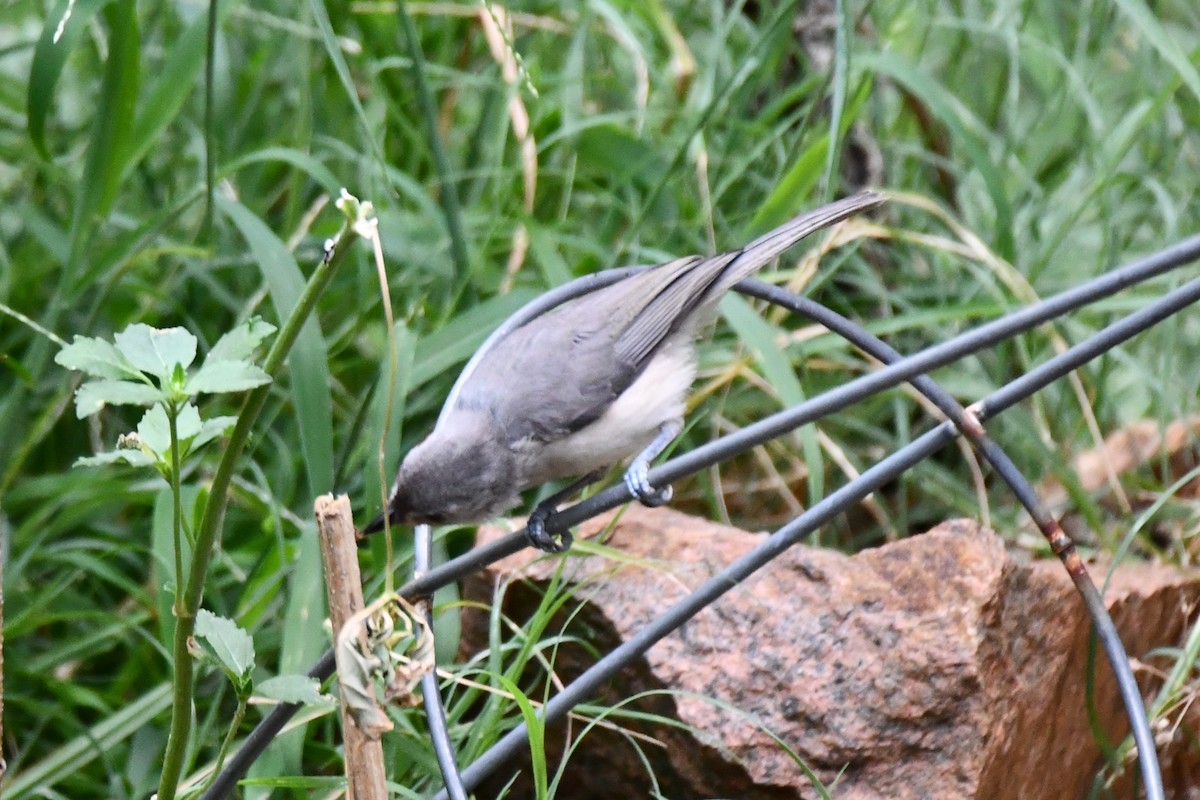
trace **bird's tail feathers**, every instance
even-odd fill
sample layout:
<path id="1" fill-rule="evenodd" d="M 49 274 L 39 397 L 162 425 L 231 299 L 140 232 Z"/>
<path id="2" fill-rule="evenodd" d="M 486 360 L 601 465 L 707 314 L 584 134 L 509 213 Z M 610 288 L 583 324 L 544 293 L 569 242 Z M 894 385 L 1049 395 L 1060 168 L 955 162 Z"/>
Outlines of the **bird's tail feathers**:
<path id="1" fill-rule="evenodd" d="M 721 293 L 764 266 L 805 237 L 860 213 L 876 208 L 886 201 L 885 195 L 872 191 L 865 191 L 802 214 L 746 245 L 730 263 L 718 283 L 715 294 Z"/>

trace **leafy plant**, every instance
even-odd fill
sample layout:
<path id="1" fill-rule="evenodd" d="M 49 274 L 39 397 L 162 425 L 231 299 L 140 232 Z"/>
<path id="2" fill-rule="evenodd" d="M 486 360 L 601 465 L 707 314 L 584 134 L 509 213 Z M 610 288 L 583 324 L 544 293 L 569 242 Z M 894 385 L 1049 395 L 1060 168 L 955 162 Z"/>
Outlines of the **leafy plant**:
<path id="1" fill-rule="evenodd" d="M 248 359 L 261 342 L 276 331 L 275 327 L 255 317 L 222 337 L 196 372 L 188 374 L 197 352 L 197 339 L 182 328 L 156 329 L 140 323 L 129 326 L 110 343 L 99 338 L 77 336 L 54 357 L 59 365 L 86 373 L 94 378 L 82 384 L 75 394 L 76 413 L 79 419 L 99 413 L 107 405 L 150 405 L 134 433 L 122 435 L 116 450 L 77 460 L 76 465 L 92 466 L 122 461 L 134 466 L 153 466 L 170 481 L 175 473 L 174 465 L 231 429 L 237 417 L 221 416 L 203 420 L 192 400 L 200 395 L 244 391 L 270 382 L 270 377 Z M 178 448 L 171 446 L 177 438 Z"/>

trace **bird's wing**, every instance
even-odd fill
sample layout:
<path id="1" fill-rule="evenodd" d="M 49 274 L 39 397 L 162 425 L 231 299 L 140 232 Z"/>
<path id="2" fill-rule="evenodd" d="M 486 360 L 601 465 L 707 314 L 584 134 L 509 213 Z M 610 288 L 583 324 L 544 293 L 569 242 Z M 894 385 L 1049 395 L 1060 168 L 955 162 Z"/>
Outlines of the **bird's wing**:
<path id="1" fill-rule="evenodd" d="M 561 439 L 594 422 L 634 382 L 665 341 L 687 323 L 699 306 L 714 301 L 737 281 L 761 267 L 807 235 L 882 202 L 882 196 L 863 193 L 800 216 L 737 251 L 708 257 L 692 256 L 668 262 L 568 302 L 513 331 L 488 352 L 461 387 L 456 404 L 463 409 L 485 410 L 506 426 L 510 442 L 530 438 L 545 442 Z"/>

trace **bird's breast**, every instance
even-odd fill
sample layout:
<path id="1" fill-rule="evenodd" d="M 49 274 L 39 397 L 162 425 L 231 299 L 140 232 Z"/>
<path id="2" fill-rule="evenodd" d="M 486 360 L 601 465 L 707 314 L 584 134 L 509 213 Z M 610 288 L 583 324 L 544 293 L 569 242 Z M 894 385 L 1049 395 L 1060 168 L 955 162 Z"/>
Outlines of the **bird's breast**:
<path id="1" fill-rule="evenodd" d="M 530 486 L 568 477 L 579 476 L 609 467 L 635 455 L 651 441 L 665 422 L 682 419 L 686 396 L 695 376 L 694 348 L 689 334 L 665 343 L 638 377 L 596 421 L 555 442 L 532 445 L 527 449 L 525 483 Z"/>

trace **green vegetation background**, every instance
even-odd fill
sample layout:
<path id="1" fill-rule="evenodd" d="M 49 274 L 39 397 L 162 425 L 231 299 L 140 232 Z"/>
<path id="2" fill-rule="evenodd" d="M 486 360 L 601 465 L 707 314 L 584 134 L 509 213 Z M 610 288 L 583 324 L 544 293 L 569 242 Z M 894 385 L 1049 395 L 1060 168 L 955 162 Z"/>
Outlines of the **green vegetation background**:
<path id="1" fill-rule="evenodd" d="M 376 203 L 398 322 L 400 364 L 388 372 L 386 326 L 370 253 L 357 251 L 336 278 L 272 394 L 240 473 L 204 604 L 252 632 L 262 675 L 303 671 L 326 646 L 323 592 L 310 509 L 317 493 L 346 491 L 363 520 L 379 506 L 378 448 L 389 374 L 398 375 L 388 463 L 427 430 L 459 366 L 494 325 L 540 290 L 593 270 L 736 246 L 788 216 L 869 181 L 899 194 L 875 227 L 860 229 L 797 285 L 910 352 L 1200 230 L 1200 9 L 1190 0 L 1057 2 L 853 1 L 818 12 L 798 4 L 602 0 L 498 6 L 394 2 L 222 3 L 210 53 L 207 6 L 186 2 L 75 0 L 59 41 L 53 39 L 67 4 L 14 0 L 0 15 L 0 487 L 4 566 L 6 797 L 25 797 L 47 782 L 65 797 L 143 797 L 155 786 L 165 742 L 170 670 L 169 496 L 158 476 L 119 467 L 71 469 L 75 459 L 109 448 L 140 416 L 120 407 L 81 423 L 70 403 L 79 378 L 53 363 L 54 337 L 111 336 L 133 322 L 188 328 L 206 349 L 235 324 L 257 314 L 278 324 L 277 295 L 297 269 L 309 274 L 340 218 L 325 201 L 343 187 Z M 1195 415 L 1200 377 L 1200 323 L 1190 310 L 1082 370 L 1077 391 L 1065 380 L 995 423 L 994 433 L 1035 480 L 1052 474 L 1071 487 L 1071 456 L 1096 444 L 1088 425 L 1105 434 L 1146 418 L 1164 424 Z M 729 466 L 678 488 L 682 508 L 766 527 L 922 431 L 930 417 L 908 392 L 897 389 Z M 788 318 L 766 334 L 737 308 L 703 355 L 700 400 L 685 442 L 694 444 L 871 368 L 852 348 Z M 1015 532 L 1023 519 L 1003 491 L 977 481 L 961 452 L 948 452 L 876 498 L 872 507 L 821 533 L 822 544 L 854 549 L 963 513 Z M 975 398 L 1195 273 L 1194 268 L 1117 297 L 935 375 L 959 397 Z M 1090 545 L 1112 550 L 1136 527 L 1135 553 L 1188 564 L 1197 552 L 1195 501 L 1170 496 L 1141 524 L 1109 494 L 1071 493 Z M 336 726 L 327 715 L 275 744 L 257 775 L 337 778 Z M 228 724 L 233 698 L 211 670 L 197 686 L 196 766 L 210 762 Z M 389 744 L 394 780 L 417 790 L 437 780 L 423 739 Z M 481 723 L 459 731 L 464 760 L 478 754 L 519 712 L 498 702 Z M 1124 479 L 1133 500 L 1159 497 L 1176 476 L 1155 463 Z M 196 506 L 212 469 L 212 453 L 186 474 L 185 501 Z M 206 414 L 234 413 L 237 398 L 210 400 Z M 379 545 L 366 556 L 367 575 L 383 569 Z M 785 280 L 807 248 L 781 263 Z"/>

